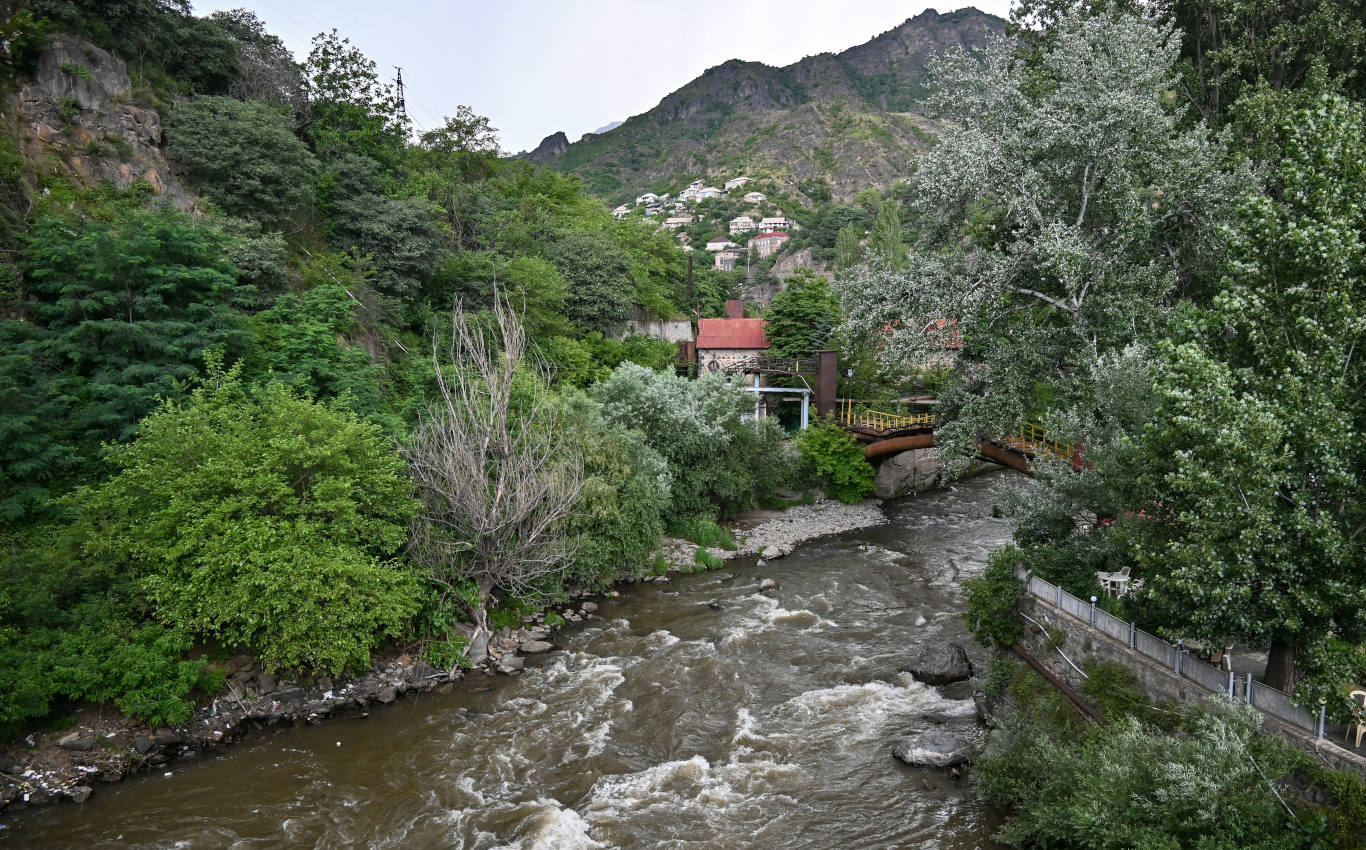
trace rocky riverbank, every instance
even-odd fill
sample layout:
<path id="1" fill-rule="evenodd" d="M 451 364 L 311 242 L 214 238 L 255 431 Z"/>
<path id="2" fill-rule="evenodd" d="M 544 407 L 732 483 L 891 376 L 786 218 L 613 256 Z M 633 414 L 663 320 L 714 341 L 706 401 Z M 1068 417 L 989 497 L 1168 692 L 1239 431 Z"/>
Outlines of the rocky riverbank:
<path id="1" fill-rule="evenodd" d="M 133 721 L 107 706 L 85 706 L 74 714 L 74 723 L 61 731 L 32 735 L 12 743 L 0 756 L 0 812 L 13 812 L 63 801 L 84 802 L 101 784 L 118 782 L 137 772 L 171 770 L 173 760 L 220 752 L 257 730 L 274 726 L 316 724 L 334 716 L 364 716 L 373 707 L 392 703 L 409 694 L 449 692 L 465 671 L 437 669 L 410 654 L 387 657 L 364 674 L 354 677 L 280 678 L 265 671 L 255 659 L 243 655 L 220 663 L 228 674 L 222 693 L 199 709 L 193 719 L 179 726 L 155 728 Z M 757 556 L 759 564 L 789 554 L 800 542 L 886 523 L 879 499 L 851 505 L 827 500 L 777 511 L 751 512 L 731 526 L 739 547 L 733 550 L 714 548 L 707 550 L 722 560 Z M 492 672 L 515 675 L 523 669 L 525 656 L 554 650 L 553 631 L 563 623 L 579 623 L 596 617 L 597 603 L 581 598 L 539 614 L 521 628 L 504 629 L 471 642 L 470 658 L 476 665 Z M 695 543 L 667 538 L 661 550 L 670 571 L 696 570 Z M 641 580 L 661 580 L 666 576 L 648 576 Z"/>

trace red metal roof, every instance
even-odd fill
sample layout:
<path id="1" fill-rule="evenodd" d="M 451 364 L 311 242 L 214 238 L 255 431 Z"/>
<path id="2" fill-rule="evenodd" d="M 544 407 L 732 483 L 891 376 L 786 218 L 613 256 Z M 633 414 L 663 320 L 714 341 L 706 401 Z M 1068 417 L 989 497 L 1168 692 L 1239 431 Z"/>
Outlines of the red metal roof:
<path id="1" fill-rule="evenodd" d="M 765 349 L 770 347 L 765 335 L 766 319 L 698 319 L 697 349 Z"/>
<path id="2" fill-rule="evenodd" d="M 790 234 L 779 231 L 770 231 L 751 238 L 756 239 L 767 237 L 780 237 L 784 239 L 791 238 Z"/>

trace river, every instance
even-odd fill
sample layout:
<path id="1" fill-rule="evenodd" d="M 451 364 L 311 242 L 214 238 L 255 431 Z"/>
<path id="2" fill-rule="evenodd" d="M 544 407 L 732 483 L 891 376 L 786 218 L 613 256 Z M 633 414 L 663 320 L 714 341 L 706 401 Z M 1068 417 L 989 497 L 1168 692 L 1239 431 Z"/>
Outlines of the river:
<path id="1" fill-rule="evenodd" d="M 996 472 L 960 482 L 953 488 L 886 505 L 891 524 L 805 543 L 789 556 L 759 568 L 750 560 L 728 563 L 723 570 L 623 588 L 620 598 L 603 600 L 598 619 L 564 630 L 555 639 L 561 651 L 529 658 L 527 672 L 516 678 L 471 675 L 450 694 L 422 696 L 371 712 L 367 719 L 336 719 L 317 726 L 262 732 L 222 756 L 176 760 L 159 773 L 100 788 L 90 802 L 25 813 L 0 828 L 0 846 L 199 848 L 370 847 L 567 848 L 985 848 L 997 824 L 966 781 L 956 782 L 941 771 L 909 768 L 889 755 L 893 740 L 926 727 L 924 716 L 971 712 L 966 692 L 942 693 L 901 673 L 923 645 L 959 641 L 980 661 L 961 623 L 961 581 L 980 572 L 988 553 L 1008 540 L 1009 526 L 990 515 Z M 768 576 L 781 588 L 761 595 L 756 583 Z"/>

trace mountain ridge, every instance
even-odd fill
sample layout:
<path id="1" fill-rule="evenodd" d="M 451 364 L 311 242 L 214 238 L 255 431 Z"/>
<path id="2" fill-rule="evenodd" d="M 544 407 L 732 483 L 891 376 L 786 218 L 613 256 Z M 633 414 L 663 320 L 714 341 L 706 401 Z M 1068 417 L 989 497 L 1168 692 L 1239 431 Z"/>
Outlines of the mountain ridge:
<path id="1" fill-rule="evenodd" d="M 782 67 L 734 58 L 708 69 L 692 81 L 664 96 L 654 108 L 627 119 L 612 130 L 590 134 L 564 147 L 556 134 L 547 137 L 530 158 L 563 172 L 579 175 L 594 193 L 612 201 L 626 201 L 642 191 L 668 187 L 684 176 L 736 175 L 753 172 L 773 179 L 816 201 L 827 195 L 846 200 L 862 188 L 884 188 L 906 174 L 908 164 L 931 145 L 936 126 L 919 107 L 928 91 L 927 63 L 934 55 L 959 46 L 971 50 L 982 47 L 990 33 L 1002 31 L 1006 21 L 971 7 L 941 14 L 929 9 L 861 44 L 837 53 L 821 53 Z"/>

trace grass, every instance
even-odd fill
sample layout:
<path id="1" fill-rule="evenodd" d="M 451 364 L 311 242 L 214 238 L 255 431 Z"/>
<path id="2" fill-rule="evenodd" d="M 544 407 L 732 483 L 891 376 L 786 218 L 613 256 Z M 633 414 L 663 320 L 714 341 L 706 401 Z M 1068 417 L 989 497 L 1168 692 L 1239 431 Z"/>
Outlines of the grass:
<path id="1" fill-rule="evenodd" d="M 698 515 L 679 523 L 671 529 L 674 534 L 700 546 L 711 548 L 720 548 L 732 551 L 738 548 L 728 529 L 706 516 Z"/>

